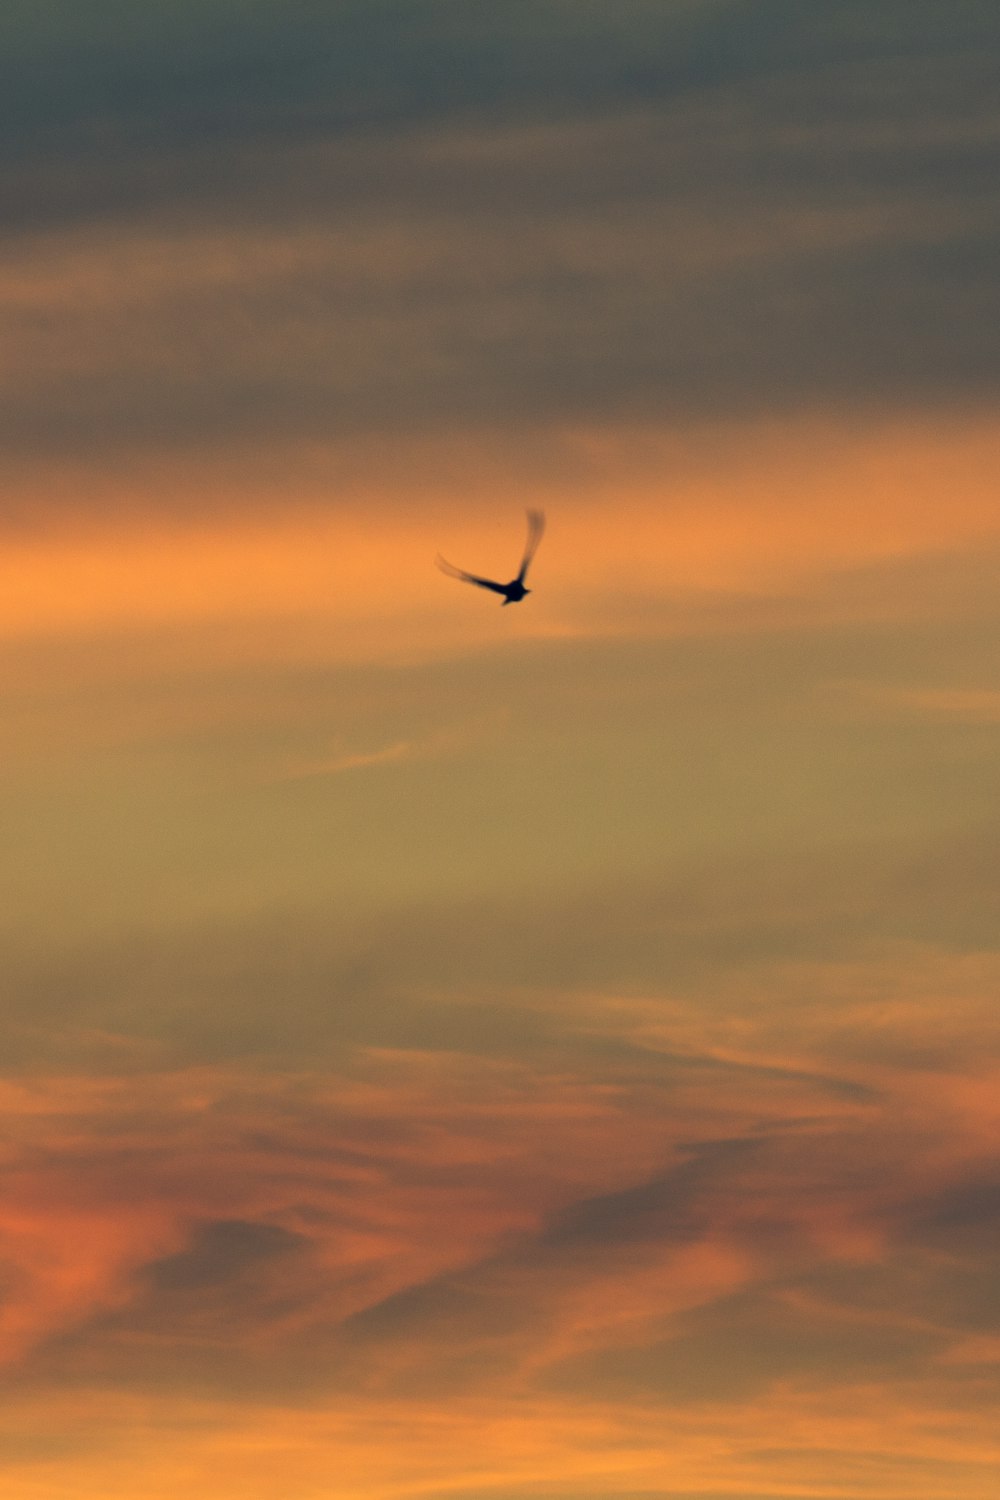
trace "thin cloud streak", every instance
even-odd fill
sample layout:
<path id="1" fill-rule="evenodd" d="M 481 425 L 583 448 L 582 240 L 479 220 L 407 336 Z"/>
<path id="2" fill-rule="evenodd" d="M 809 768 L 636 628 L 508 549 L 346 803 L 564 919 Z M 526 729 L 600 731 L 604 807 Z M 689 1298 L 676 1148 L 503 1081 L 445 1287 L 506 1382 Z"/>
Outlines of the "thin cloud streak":
<path id="1" fill-rule="evenodd" d="M 847 681 L 840 683 L 830 683 L 828 690 L 831 701 L 848 708 L 855 705 L 859 710 L 928 721 L 941 721 L 972 725 L 992 725 L 1000 723 L 1000 691 L 989 687 L 910 685 Z"/>
<path id="2" fill-rule="evenodd" d="M 348 754 L 294 768 L 285 773 L 288 779 L 297 779 L 314 776 L 338 775 L 348 771 L 401 762 L 420 754 L 422 748 L 411 742 L 402 741 L 381 749 L 365 753 Z M 423 753 L 429 753 L 428 748 L 423 746 Z"/>
<path id="3" fill-rule="evenodd" d="M 311 761 L 296 762 L 288 766 L 273 779 L 281 781 L 293 781 L 316 777 L 337 776 L 352 771 L 454 755 L 468 750 L 486 735 L 503 727 L 505 715 L 493 713 L 485 718 L 451 730 L 443 730 L 420 740 L 401 741 L 370 751 L 347 752 Z"/>

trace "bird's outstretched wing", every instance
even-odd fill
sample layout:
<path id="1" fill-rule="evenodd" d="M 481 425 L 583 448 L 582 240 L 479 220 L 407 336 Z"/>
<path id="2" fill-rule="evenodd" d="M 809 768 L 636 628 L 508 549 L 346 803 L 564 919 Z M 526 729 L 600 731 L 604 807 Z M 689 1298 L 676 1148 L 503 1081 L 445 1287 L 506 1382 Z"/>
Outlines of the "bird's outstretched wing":
<path id="1" fill-rule="evenodd" d="M 451 564 L 439 554 L 436 560 L 439 568 L 449 576 L 490 590 L 500 594 L 506 594 L 506 586 L 498 582 L 475 575 L 460 569 Z"/>
<path id="2" fill-rule="evenodd" d="M 528 519 L 528 535 L 524 554 L 517 580 L 523 584 L 528 568 L 534 556 L 544 531 L 545 525 L 545 516 L 543 512 L 535 510 L 528 510 L 526 514 Z"/>

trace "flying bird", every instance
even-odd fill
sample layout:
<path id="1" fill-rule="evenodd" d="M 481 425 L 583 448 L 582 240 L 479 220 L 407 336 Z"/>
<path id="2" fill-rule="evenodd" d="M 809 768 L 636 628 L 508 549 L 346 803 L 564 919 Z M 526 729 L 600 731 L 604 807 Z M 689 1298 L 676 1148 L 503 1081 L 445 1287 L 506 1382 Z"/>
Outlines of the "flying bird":
<path id="1" fill-rule="evenodd" d="M 437 558 L 437 565 L 447 575 L 492 591 L 503 596 L 503 606 L 521 601 L 531 591 L 524 586 L 524 579 L 544 531 L 545 517 L 543 511 L 527 510 L 528 536 L 519 572 L 510 582 L 504 583 L 478 576 L 455 567 L 439 554 Z"/>

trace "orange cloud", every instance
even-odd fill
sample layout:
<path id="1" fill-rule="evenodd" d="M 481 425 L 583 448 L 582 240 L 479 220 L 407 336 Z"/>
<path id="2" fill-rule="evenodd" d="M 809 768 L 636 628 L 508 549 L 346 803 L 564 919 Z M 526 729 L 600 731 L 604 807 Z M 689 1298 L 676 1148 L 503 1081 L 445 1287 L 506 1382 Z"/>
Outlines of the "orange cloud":
<path id="1" fill-rule="evenodd" d="M 534 1057 L 491 1059 L 486 1053 L 361 1048 L 340 1071 L 266 1072 L 236 1065 L 8 1082 L 0 1094 L 7 1144 L 0 1235 L 7 1293 L 1 1349 L 17 1393 L 0 1428 L 0 1459 L 17 1432 L 28 1456 L 10 1471 L 12 1496 L 128 1496 L 168 1497 L 181 1483 L 222 1500 L 305 1494 L 329 1477 L 364 1500 L 446 1492 L 514 1494 L 544 1485 L 573 1496 L 609 1497 L 666 1483 L 685 1492 L 889 1496 L 984 1500 L 996 1443 L 979 1391 L 994 1358 L 992 1335 L 976 1323 L 986 1262 L 998 1078 L 993 1045 L 967 1050 L 992 1006 L 992 968 L 965 960 L 901 954 L 877 961 L 750 969 L 730 997 L 535 996 L 566 1033 Z M 971 1300 L 956 1304 L 941 1255 L 961 1255 Z M 944 1065 L 940 1047 L 950 1038 L 966 1061 Z"/>

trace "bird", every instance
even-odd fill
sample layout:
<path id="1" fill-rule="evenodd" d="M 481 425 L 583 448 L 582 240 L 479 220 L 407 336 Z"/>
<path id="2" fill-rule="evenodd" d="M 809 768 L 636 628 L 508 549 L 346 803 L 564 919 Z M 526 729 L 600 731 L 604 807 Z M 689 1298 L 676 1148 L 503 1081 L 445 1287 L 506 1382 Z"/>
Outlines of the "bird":
<path id="1" fill-rule="evenodd" d="M 529 509 L 526 513 L 528 522 L 528 535 L 520 568 L 517 576 L 506 584 L 467 572 L 455 567 L 438 553 L 437 566 L 449 576 L 492 591 L 503 596 L 502 607 L 520 601 L 531 591 L 523 585 L 526 574 L 542 536 L 545 525 L 544 512 Z"/>

